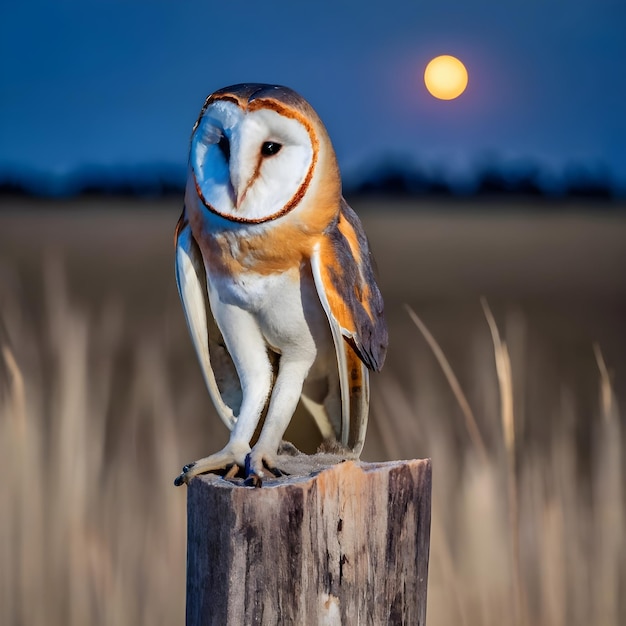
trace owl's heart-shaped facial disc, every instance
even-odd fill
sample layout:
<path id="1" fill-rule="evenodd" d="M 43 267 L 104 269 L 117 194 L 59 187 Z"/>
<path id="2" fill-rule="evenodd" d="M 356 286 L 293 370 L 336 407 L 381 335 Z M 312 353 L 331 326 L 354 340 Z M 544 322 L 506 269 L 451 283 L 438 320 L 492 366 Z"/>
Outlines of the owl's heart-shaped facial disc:
<path id="1" fill-rule="evenodd" d="M 191 141 L 190 162 L 199 195 L 206 207 L 225 218 L 242 222 L 264 222 L 280 216 L 296 206 L 312 176 L 315 163 L 315 146 L 310 129 L 288 110 L 277 107 L 261 107 L 262 101 L 255 101 L 256 106 L 244 108 L 229 100 L 216 100 L 206 108 L 196 126 Z"/>

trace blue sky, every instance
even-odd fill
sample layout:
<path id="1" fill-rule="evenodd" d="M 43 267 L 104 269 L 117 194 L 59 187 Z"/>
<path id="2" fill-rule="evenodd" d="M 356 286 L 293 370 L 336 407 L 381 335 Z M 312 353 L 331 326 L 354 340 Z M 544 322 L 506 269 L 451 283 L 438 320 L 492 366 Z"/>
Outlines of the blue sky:
<path id="1" fill-rule="evenodd" d="M 349 176 L 362 166 L 392 155 L 463 182 L 483 163 L 494 161 L 510 167 L 523 160 L 538 164 L 546 174 L 558 176 L 574 164 L 606 172 L 626 192 L 626 2 L 619 0 L 394 0 L 372 3 L 343 0 L 300 3 L 293 0 L 222 3 L 194 0 L 58 0 L 33 0 L 2 4 L 0 16 L 0 172 L 27 170 L 62 176 L 84 165 L 118 168 L 141 165 L 166 164 L 185 165 L 190 131 L 206 94 L 225 85 L 246 81 L 280 83 L 296 89 L 313 104 L 329 129 L 343 170 Z M 421 78 L 428 59 L 443 53 L 460 57 L 468 67 L 470 81 L 466 94 L 451 102 L 437 101 L 427 94 Z"/>

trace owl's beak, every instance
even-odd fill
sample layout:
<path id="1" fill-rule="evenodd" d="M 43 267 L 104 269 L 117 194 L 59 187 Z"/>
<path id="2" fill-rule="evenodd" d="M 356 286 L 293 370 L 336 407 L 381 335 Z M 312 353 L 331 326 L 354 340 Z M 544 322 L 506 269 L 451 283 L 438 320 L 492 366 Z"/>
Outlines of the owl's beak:
<path id="1" fill-rule="evenodd" d="M 232 158 L 231 158 L 229 170 L 230 186 L 229 190 L 233 204 L 235 209 L 239 209 L 240 204 L 241 200 L 240 181 L 236 166 L 234 168 Z"/>
<path id="2" fill-rule="evenodd" d="M 233 184 L 232 179 L 229 180 L 228 191 L 228 195 L 229 195 L 234 207 L 237 209 L 239 208 L 238 197 L 238 195 L 234 185 Z"/>
<path id="3" fill-rule="evenodd" d="M 229 179 L 228 190 L 228 194 L 235 209 L 237 210 L 239 209 L 242 198 L 239 188 L 238 181 L 231 175 Z"/>
<path id="4" fill-rule="evenodd" d="M 245 197 L 245 189 L 243 193 L 241 193 L 241 190 L 235 190 L 235 194 L 234 205 L 237 210 L 239 210 L 242 202 Z"/>
<path id="5" fill-rule="evenodd" d="M 254 181 L 255 177 L 254 175 L 250 180 L 241 180 L 231 173 L 230 181 L 233 197 L 233 201 L 234 207 L 238 210 L 245 199 L 248 191 Z"/>
<path id="6" fill-rule="evenodd" d="M 243 148 L 237 141 L 233 140 L 231 144 L 231 149 L 229 161 L 229 171 L 230 185 L 232 194 L 231 199 L 236 210 L 239 210 L 245 199 L 248 191 L 257 178 L 258 174 L 259 165 L 254 168 L 250 167 L 240 156 Z"/>
<path id="7" fill-rule="evenodd" d="M 249 187 L 248 183 L 243 190 L 241 189 L 238 190 L 235 195 L 235 208 L 238 209 L 245 199 Z"/>

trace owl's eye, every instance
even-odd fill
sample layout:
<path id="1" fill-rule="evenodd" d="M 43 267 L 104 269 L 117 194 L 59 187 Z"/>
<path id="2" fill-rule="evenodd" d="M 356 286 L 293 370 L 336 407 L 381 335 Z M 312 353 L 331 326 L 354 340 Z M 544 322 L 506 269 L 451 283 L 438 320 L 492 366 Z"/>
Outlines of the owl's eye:
<path id="1" fill-rule="evenodd" d="M 279 152 L 282 147 L 282 144 L 274 142 L 264 142 L 261 149 L 261 154 L 264 156 L 270 156 L 274 155 Z"/>
<path id="2" fill-rule="evenodd" d="M 230 146 L 228 138 L 224 135 L 222 135 L 218 143 L 218 146 L 222 153 L 226 161 L 229 162 L 230 156 Z"/>

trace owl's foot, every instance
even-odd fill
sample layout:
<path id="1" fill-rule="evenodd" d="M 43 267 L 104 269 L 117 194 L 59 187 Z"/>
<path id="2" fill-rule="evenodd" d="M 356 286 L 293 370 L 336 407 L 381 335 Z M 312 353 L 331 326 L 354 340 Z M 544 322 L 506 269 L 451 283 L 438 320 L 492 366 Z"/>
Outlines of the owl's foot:
<path id="1" fill-rule="evenodd" d="M 273 477 L 281 477 L 287 475 L 276 466 L 274 455 L 258 452 L 253 449 L 246 457 L 245 462 L 245 473 L 246 477 L 244 483 L 245 486 L 261 487 L 263 483 L 263 479 L 269 477 L 269 473 Z"/>
<path id="2" fill-rule="evenodd" d="M 230 443 L 219 452 L 191 463 L 184 466 L 180 475 L 175 479 L 174 484 L 179 487 L 184 484 L 188 484 L 193 477 L 203 473 L 214 472 L 225 473 L 226 477 L 231 477 L 236 475 L 239 467 L 244 468 L 246 464 L 247 455 L 250 450 L 249 446 L 235 446 Z"/>

